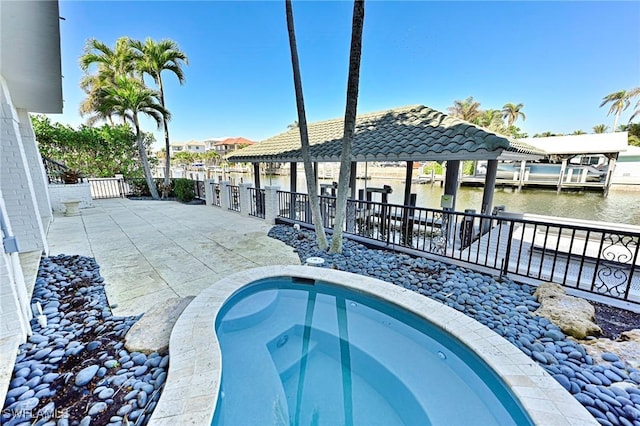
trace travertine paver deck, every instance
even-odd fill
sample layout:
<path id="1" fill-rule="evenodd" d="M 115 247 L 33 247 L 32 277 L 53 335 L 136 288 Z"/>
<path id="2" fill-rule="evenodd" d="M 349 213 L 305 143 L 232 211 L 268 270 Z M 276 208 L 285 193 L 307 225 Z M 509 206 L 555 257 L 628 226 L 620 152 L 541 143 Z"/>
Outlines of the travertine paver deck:
<path id="1" fill-rule="evenodd" d="M 210 206 L 184 204 L 172 201 L 110 199 L 93 201 L 95 207 L 81 210 L 81 216 L 70 217 L 56 215 L 48 231 L 49 255 L 68 254 L 94 257 L 100 266 L 109 303 L 117 306 L 112 309 L 115 315 L 135 315 L 170 297 L 196 295 L 217 281 L 235 272 L 255 267 L 279 264 L 300 264 L 299 259 L 291 247 L 267 236 L 270 226 L 260 219 L 241 216 L 237 213 Z"/>

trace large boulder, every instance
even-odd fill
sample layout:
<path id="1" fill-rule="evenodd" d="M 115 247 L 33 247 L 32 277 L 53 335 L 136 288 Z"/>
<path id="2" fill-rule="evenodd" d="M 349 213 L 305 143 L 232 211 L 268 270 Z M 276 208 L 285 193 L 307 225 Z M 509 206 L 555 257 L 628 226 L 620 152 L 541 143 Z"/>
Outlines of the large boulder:
<path id="1" fill-rule="evenodd" d="M 584 339 L 588 336 L 597 336 L 601 334 L 602 330 L 595 322 L 595 308 L 586 300 L 573 296 L 567 295 L 563 287 L 558 284 L 552 283 L 544 283 L 539 286 L 534 294 L 538 299 L 540 306 L 534 314 L 547 318 L 555 324 L 566 334 L 574 337 L 578 339 Z"/>
<path id="2" fill-rule="evenodd" d="M 618 356 L 620 360 L 624 362 L 628 365 L 636 369 L 640 369 L 640 329 L 633 329 L 633 330 L 622 332 L 620 337 L 616 340 L 602 338 L 580 342 L 585 348 L 588 353 L 596 361 L 604 360 L 602 353 L 612 353 Z"/>
<path id="3" fill-rule="evenodd" d="M 196 296 L 190 296 L 183 298 L 171 298 L 149 310 L 143 316 L 128 332 L 125 337 L 125 348 L 131 352 L 140 352 L 148 354 L 154 352 L 163 353 L 168 350 L 170 336 L 175 323 L 184 310 L 194 298 Z"/>

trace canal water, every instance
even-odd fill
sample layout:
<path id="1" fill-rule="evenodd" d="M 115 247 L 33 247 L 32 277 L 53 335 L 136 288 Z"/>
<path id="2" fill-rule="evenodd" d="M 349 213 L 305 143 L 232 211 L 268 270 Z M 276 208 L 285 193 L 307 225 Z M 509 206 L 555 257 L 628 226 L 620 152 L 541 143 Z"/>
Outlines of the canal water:
<path id="1" fill-rule="evenodd" d="M 606 199 L 600 192 L 571 192 L 567 191 L 557 194 L 555 189 L 536 189 L 526 188 L 519 192 L 515 188 L 505 187 L 496 187 L 493 206 L 504 205 L 507 211 L 546 215 L 640 226 L 640 191 L 630 191 L 612 190 Z M 443 193 L 443 189 L 438 182 L 434 184 L 412 184 L 411 191 L 417 195 L 417 206 L 431 208 L 440 208 L 440 197 Z M 396 179 L 375 179 L 357 180 L 357 188 L 391 186 L 393 191 L 389 196 L 389 202 L 395 204 L 403 204 L 404 181 Z M 462 186 L 458 190 L 455 210 L 475 209 L 478 213 L 481 208 L 483 188 Z M 262 176 L 260 185 L 278 185 L 284 191 L 289 191 L 289 176 Z M 243 180 L 252 183 L 253 177 L 249 174 L 230 174 L 236 184 Z M 299 192 L 306 192 L 304 174 L 298 173 L 297 187 Z M 380 201 L 380 194 L 374 194 L 374 201 Z M 321 184 L 325 183 L 329 184 L 332 180 L 320 180 Z M 225 177 L 230 178 L 228 173 Z"/>

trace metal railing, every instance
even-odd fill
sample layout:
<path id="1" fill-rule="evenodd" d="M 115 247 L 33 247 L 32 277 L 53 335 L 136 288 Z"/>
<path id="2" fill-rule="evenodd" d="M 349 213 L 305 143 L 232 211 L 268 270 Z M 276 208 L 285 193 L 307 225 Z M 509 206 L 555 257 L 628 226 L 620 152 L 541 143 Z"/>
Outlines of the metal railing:
<path id="1" fill-rule="evenodd" d="M 508 215 L 487 215 L 457 212 L 358 200 L 347 200 L 347 219 L 343 229 L 347 233 L 359 236 L 380 246 L 393 249 L 401 247 L 496 270 L 501 274 L 511 274 L 542 281 L 552 281 L 575 289 L 640 304 L 640 232 L 617 228 L 603 228 L 585 225 L 529 220 Z M 307 195 L 278 191 L 279 217 L 303 223 L 312 223 Z M 320 203 L 324 226 L 330 229 L 334 227 L 335 197 L 321 196 Z"/>
<path id="2" fill-rule="evenodd" d="M 205 198 L 205 194 L 204 181 L 196 180 L 194 180 L 194 190 L 195 198 L 198 199 L 204 200 Z"/>
<path id="3" fill-rule="evenodd" d="M 240 198 L 239 187 L 237 186 L 231 185 L 227 188 L 229 188 L 229 210 L 233 211 L 240 212 Z"/>
<path id="4" fill-rule="evenodd" d="M 251 202 L 250 207 L 249 215 L 254 217 L 265 218 L 265 190 L 250 187 L 246 189 L 248 189 Z"/>
<path id="5" fill-rule="evenodd" d="M 50 159 L 46 157 L 42 157 L 43 163 L 49 184 L 74 184 L 84 182 L 83 176 L 78 172 L 57 161 Z"/>
<path id="6" fill-rule="evenodd" d="M 87 180 L 89 181 L 92 199 L 123 198 L 130 194 L 130 188 L 127 182 L 122 178 L 91 178 Z"/>

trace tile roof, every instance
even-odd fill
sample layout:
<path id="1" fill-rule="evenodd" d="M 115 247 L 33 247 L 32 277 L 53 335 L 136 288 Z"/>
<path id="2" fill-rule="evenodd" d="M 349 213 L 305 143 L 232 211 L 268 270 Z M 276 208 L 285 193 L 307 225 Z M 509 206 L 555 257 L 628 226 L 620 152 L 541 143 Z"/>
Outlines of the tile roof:
<path id="1" fill-rule="evenodd" d="M 248 146 L 256 144 L 252 141 L 242 137 L 237 137 L 233 138 L 227 138 L 215 143 L 214 145 L 218 146 L 219 145 L 246 145 Z"/>
<path id="2" fill-rule="evenodd" d="M 422 105 L 416 105 L 384 111 L 358 115 L 352 155 L 353 161 L 454 160 L 540 158 L 544 152 L 525 143 L 492 132 L 467 122 Z M 228 155 L 228 160 L 236 162 L 281 162 L 302 161 L 299 130 L 295 128 Z M 340 161 L 341 147 L 343 132 L 343 118 L 308 123 L 311 161 L 327 162 Z"/>

